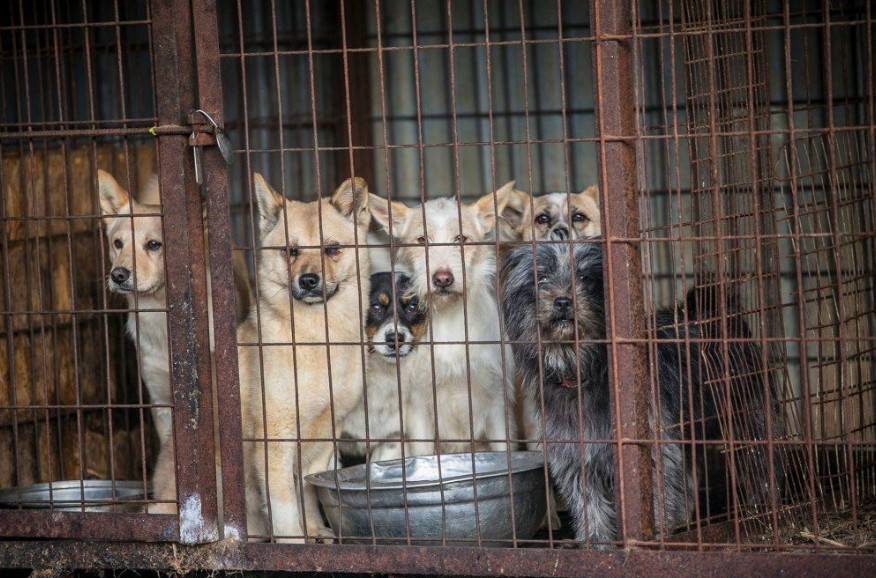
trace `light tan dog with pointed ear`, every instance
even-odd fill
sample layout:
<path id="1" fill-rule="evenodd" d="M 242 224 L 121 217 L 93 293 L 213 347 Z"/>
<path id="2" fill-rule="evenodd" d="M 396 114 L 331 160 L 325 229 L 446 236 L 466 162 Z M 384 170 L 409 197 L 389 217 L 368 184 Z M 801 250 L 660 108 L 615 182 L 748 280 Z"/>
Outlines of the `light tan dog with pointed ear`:
<path id="1" fill-rule="evenodd" d="M 410 274 L 412 291 L 423 301 L 428 300 L 429 324 L 420 346 L 420 357 L 424 363 L 421 383 L 422 393 L 411 396 L 422 401 L 405 410 L 404 437 L 414 440 L 434 440 L 437 434 L 443 441 L 439 444 L 442 453 L 471 451 L 472 444 L 460 440 L 475 440 L 475 446 L 504 451 L 507 432 L 516 437 L 513 389 L 514 370 L 509 347 L 501 347 L 499 318 L 496 300 L 494 248 L 483 242 L 489 240 L 496 223 L 496 215 L 503 210 L 515 183 L 511 182 L 471 204 L 460 204 L 453 198 L 432 199 L 415 209 L 371 195 L 371 209 L 374 219 L 402 244 L 397 253 L 398 264 Z M 413 441 L 406 444 L 407 455 L 432 454 L 437 448 L 432 441 Z M 437 405 L 432 401 L 433 367 L 434 371 Z"/>
<path id="2" fill-rule="evenodd" d="M 140 374 L 149 394 L 149 402 L 154 405 L 171 405 L 171 400 L 166 310 L 164 246 L 158 178 L 152 176 L 140 196 L 145 202 L 134 200 L 110 174 L 100 170 L 98 174 L 100 204 L 112 263 L 108 283 L 109 291 L 125 295 L 129 309 L 126 331 L 137 349 Z M 151 413 L 159 438 L 159 451 L 153 475 L 154 498 L 168 503 L 150 504 L 149 513 L 176 513 L 175 461 L 171 441 L 172 417 L 170 408 L 153 408 Z M 234 253 L 233 268 L 238 322 L 242 321 L 248 311 L 251 298 L 245 263 L 240 253 Z M 212 308 L 208 301 L 208 315 L 212 329 Z M 210 278 L 208 273 L 208 296 Z"/>
<path id="3" fill-rule="evenodd" d="M 257 276 L 257 306 L 238 334 L 244 437 L 267 440 L 245 443 L 248 523 L 250 536 L 270 533 L 282 542 L 302 542 L 305 530 L 310 538 L 334 536 L 321 519 L 315 488 L 303 482 L 304 476 L 328 469 L 334 445 L 329 441 L 306 441 L 340 437 L 342 420 L 358 402 L 363 389 L 363 324 L 369 290 L 369 261 L 365 241 L 370 220 L 367 184 L 360 178 L 344 181 L 330 198 L 307 203 L 288 200 L 271 188 L 259 174 L 254 174 L 254 191 L 259 213 L 259 244 Z"/>
<path id="4" fill-rule="evenodd" d="M 167 405 L 171 403 L 166 312 L 160 311 L 137 312 L 133 310 L 166 310 L 163 234 L 160 205 L 141 204 L 132 198 L 111 175 L 103 171 L 98 171 L 99 197 L 112 265 L 107 283 L 110 291 L 126 295 L 129 312 L 125 330 L 137 348 L 140 374 L 149 394 L 149 403 Z M 159 437 L 161 454 L 168 448 L 171 432 L 171 409 L 152 408 L 152 415 Z M 157 197 L 152 190 L 146 196 Z M 157 181 L 149 187 L 157 188 Z M 154 216 L 136 216 L 147 214 Z"/>
<path id="5" fill-rule="evenodd" d="M 534 197 L 522 191 L 514 190 L 500 218 L 500 241 L 561 240 L 600 236 L 601 228 L 598 187 L 593 185 L 578 194 L 551 193 Z"/>

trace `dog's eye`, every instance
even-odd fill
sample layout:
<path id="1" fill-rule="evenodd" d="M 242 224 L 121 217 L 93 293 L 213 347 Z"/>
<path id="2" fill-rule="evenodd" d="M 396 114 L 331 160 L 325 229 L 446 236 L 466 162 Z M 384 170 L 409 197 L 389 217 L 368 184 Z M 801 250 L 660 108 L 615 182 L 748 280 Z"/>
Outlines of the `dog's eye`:
<path id="1" fill-rule="evenodd" d="M 162 247 L 162 243 L 158 241 L 155 240 L 151 240 L 147 242 L 145 246 L 146 250 L 151 251 L 156 251 Z"/>
<path id="2" fill-rule="evenodd" d="M 421 236 L 417 238 L 416 241 L 418 244 L 423 245 L 425 244 L 426 240 L 425 236 Z"/>
<path id="3" fill-rule="evenodd" d="M 383 306 L 378 303 L 374 303 L 370 305 L 370 309 L 371 313 L 377 315 L 381 314 L 383 310 Z"/>
<path id="4" fill-rule="evenodd" d="M 573 222 L 583 222 L 589 220 L 583 213 L 577 212 L 572 217 Z"/>
<path id="5" fill-rule="evenodd" d="M 466 236 L 462 235 L 458 235 L 453 238 L 454 242 L 459 243 L 465 243 L 469 240 Z"/>
<path id="6" fill-rule="evenodd" d="M 287 247 L 284 250 L 288 257 L 293 258 L 297 257 L 299 253 L 299 250 L 297 246 L 293 246 L 291 245 Z"/>
<path id="7" fill-rule="evenodd" d="M 339 255 L 341 251 L 338 245 L 334 244 L 334 245 L 325 246 L 324 251 L 325 255 L 329 257 L 334 257 Z"/>
<path id="8" fill-rule="evenodd" d="M 542 273 L 538 275 L 537 280 L 538 284 L 540 285 L 546 282 L 548 278 L 548 276 L 547 275 Z"/>
<path id="9" fill-rule="evenodd" d="M 418 304 L 416 299 L 411 299 L 411 301 L 407 304 L 406 308 L 406 312 L 410 314 L 412 314 L 416 312 L 418 308 Z"/>
<path id="10" fill-rule="evenodd" d="M 535 222 L 539 224 L 546 224 L 550 222 L 550 218 L 549 215 L 542 213 L 543 214 L 539 214 L 535 219 Z"/>
<path id="11" fill-rule="evenodd" d="M 117 249 L 122 249 L 123 245 L 123 242 L 119 239 L 115 239 L 113 242 L 113 246 Z"/>

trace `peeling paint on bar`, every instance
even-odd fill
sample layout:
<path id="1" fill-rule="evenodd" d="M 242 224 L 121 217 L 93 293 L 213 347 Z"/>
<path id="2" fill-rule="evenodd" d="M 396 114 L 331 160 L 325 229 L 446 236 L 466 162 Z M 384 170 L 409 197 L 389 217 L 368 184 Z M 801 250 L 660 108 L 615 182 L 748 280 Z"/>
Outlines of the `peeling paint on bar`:
<path id="1" fill-rule="evenodd" d="M 218 536 L 214 530 L 206 525 L 202 515 L 202 509 L 201 498 L 199 494 L 194 494 L 187 497 L 180 512 L 180 541 L 185 544 L 194 544 L 214 541 L 218 540 Z"/>

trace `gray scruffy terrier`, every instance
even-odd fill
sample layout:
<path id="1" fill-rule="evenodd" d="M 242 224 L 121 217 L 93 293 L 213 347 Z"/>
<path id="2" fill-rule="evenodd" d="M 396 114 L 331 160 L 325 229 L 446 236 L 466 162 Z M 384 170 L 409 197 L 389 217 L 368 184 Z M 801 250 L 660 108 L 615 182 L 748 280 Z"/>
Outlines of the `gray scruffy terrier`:
<path id="1" fill-rule="evenodd" d="M 615 465 L 613 445 L 606 443 L 585 443 L 582 451 L 579 441 L 612 439 L 607 351 L 606 338 L 602 246 L 597 243 L 554 243 L 518 248 L 509 254 L 503 266 L 503 313 L 516 364 L 528 395 L 536 396 L 534 406 L 540 409 L 542 391 L 544 414 L 535 421 L 543 423 L 550 474 L 570 509 L 577 540 L 606 544 L 616 539 L 618 526 L 614 498 Z M 689 359 L 682 344 L 658 341 L 657 379 L 660 392 L 660 439 L 681 440 L 685 432 L 679 423 L 714 413 L 714 405 L 700 390 L 697 346 L 692 343 Z M 655 520 L 664 532 L 687 522 L 697 495 L 692 485 L 689 449 L 686 456 L 680 444 L 661 444 L 661 485 L 655 484 Z M 691 318 L 686 330 L 679 331 L 682 315 L 669 309 L 657 312 L 657 339 L 697 338 L 699 331 Z M 696 416 L 688 411 L 688 374 L 694 379 L 693 397 Z M 575 348 L 576 327 L 580 347 Z"/>

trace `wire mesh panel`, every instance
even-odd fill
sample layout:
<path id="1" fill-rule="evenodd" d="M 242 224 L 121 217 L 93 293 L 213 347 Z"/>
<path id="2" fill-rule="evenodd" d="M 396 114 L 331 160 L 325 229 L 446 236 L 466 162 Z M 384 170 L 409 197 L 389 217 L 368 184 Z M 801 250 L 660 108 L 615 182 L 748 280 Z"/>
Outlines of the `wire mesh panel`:
<path id="1" fill-rule="evenodd" d="M 147 398 L 139 383 L 135 352 L 124 341 L 119 301 L 104 289 L 109 272 L 106 241 L 98 227 L 97 168 L 112 172 L 133 195 L 144 189 L 154 166 L 155 146 L 119 127 L 149 123 L 154 105 L 151 89 L 150 13 L 147 4 L 130 5 L 119 11 L 110 6 L 71 6 L 46 2 L 6 6 L 3 11 L 3 177 L 3 358 L 3 481 L 5 506 L 82 512 L 97 509 L 118 512 L 142 510 L 146 500 L 148 463 L 154 458 Z M 144 91 L 131 90 L 137 76 L 145 77 Z M 110 486 L 91 484 L 91 480 L 111 480 Z"/>
<path id="2" fill-rule="evenodd" d="M 804 325 L 801 329 L 800 360 L 809 391 L 803 390 L 802 402 L 808 405 L 807 437 L 819 444 L 814 452 L 814 482 L 822 511 L 819 530 L 831 539 L 867 541 L 873 500 L 873 433 L 872 364 L 867 363 L 872 349 L 872 300 L 864 296 L 873 292 L 872 230 L 871 162 L 857 132 L 844 132 L 835 136 L 811 135 L 786 146 L 784 159 L 780 160 L 781 173 L 789 178 L 783 184 L 790 253 L 797 263 L 802 281 L 796 292 L 794 306 L 800 310 Z"/>
<path id="3" fill-rule="evenodd" d="M 197 406 L 173 412 L 173 392 L 185 388 L 191 397 L 198 390 L 170 361 L 174 357 L 195 369 L 200 356 L 182 350 L 167 311 L 178 306 L 207 321 L 197 298 L 179 299 L 180 291 L 192 292 L 192 275 L 181 245 L 178 209 L 165 221 L 163 208 L 177 206 L 181 195 L 167 186 L 172 147 L 163 144 L 186 137 L 154 88 L 173 67 L 174 54 L 168 54 L 165 23 L 172 21 L 166 6 L 137 3 L 92 2 L 79 4 L 40 2 L 4 6 L 2 17 L 2 172 L 0 176 L 2 223 L 2 408 L 2 526 L 4 536 L 202 541 L 209 531 L 212 494 L 196 504 L 180 536 L 173 453 L 175 443 L 185 447 L 189 433 L 173 426 L 175 420 L 195 429 L 208 422 Z M 191 482 L 182 475 L 179 493 L 191 502 Z M 206 343 L 206 330 L 185 335 L 189 343 Z M 210 468 L 213 472 L 212 448 L 208 447 Z"/>
<path id="4" fill-rule="evenodd" d="M 824 511 L 824 489 L 841 477 L 848 497 L 853 449 L 816 451 L 809 429 L 812 417 L 825 429 L 825 407 L 851 431 L 870 431 L 867 389 L 866 363 L 855 361 L 857 384 L 813 405 L 801 384 L 806 362 L 800 326 L 812 316 L 787 296 L 813 274 L 794 265 L 786 169 L 776 167 L 802 109 L 816 128 L 865 123 L 873 86 L 844 79 L 842 108 L 832 104 L 833 83 L 800 92 L 827 63 L 816 54 L 837 26 L 848 31 L 833 50 L 857 56 L 855 72 L 866 78 L 870 8 L 864 5 L 833 10 L 766 3 L 641 3 L 630 15 L 613 3 L 383 2 L 256 4 L 249 19 L 240 3 L 219 3 L 220 43 L 231 131 L 244 162 L 232 175 L 241 213 L 235 235 L 250 263 L 259 297 L 239 351 L 255 369 L 241 368 L 243 414 L 246 484 L 250 539 L 398 543 L 556 546 L 573 538 L 591 545 L 648 542 L 780 549 L 824 544 L 813 526 Z M 521 481 L 506 470 L 508 536 L 485 538 L 486 486 L 447 492 L 443 459 L 458 451 L 467 469 L 488 468 L 484 450 L 503 451 L 505 468 L 524 447 L 541 454 L 547 520 L 531 535 L 512 491 Z M 565 246 L 564 258 L 594 273 L 592 293 L 573 282 L 569 343 L 554 343 L 554 313 L 542 311 L 539 299 L 567 299 L 539 287 L 566 269 L 557 261 L 542 275 L 540 262 Z M 356 220 L 326 226 L 346 194 L 372 215 L 368 231 Z M 571 396 L 568 430 L 557 429 L 555 387 L 584 388 Z M 867 154 L 859 152 L 855 187 L 868 211 Z M 334 291 L 345 284 L 359 287 L 359 300 L 334 301 Z M 274 463 L 290 463 L 294 477 L 270 483 Z M 363 322 L 360 328 L 330 321 L 338 309 Z M 284 406 L 296 417 L 284 426 L 271 417 Z M 561 355 L 568 355 L 574 376 L 557 369 Z M 424 502 L 434 506 L 430 524 L 419 518 Z M 491 399 L 490 371 L 505 392 Z M 781 57 L 797 52 L 807 61 L 803 68 Z M 310 409 L 301 392 L 329 405 Z M 846 359 L 866 358 L 868 349 L 855 347 Z M 429 475 L 436 477 L 431 497 L 422 496 Z M 867 241 L 851 252 L 864 264 Z M 302 240 L 315 217 L 319 224 L 307 244 Z M 873 315 L 855 306 L 855 323 Z M 302 326 L 320 335 L 295 337 Z M 314 487 L 328 519 L 317 512 Z M 447 495 L 472 501 L 459 508 Z M 463 539 L 451 533 L 468 522 Z M 501 419 L 490 431 L 491 411 Z M 252 508 L 253 494 L 266 504 Z"/>
<path id="5" fill-rule="evenodd" d="M 699 499 L 692 530 L 671 539 L 698 544 L 768 545 L 774 548 L 869 548 L 867 507 L 825 497 L 824 491 L 849 496 L 853 465 L 867 471 L 868 457 L 856 463 L 851 446 L 820 444 L 830 439 L 851 441 L 849 426 L 866 432 L 873 415 L 856 391 L 867 387 L 840 350 L 867 351 L 872 314 L 853 295 L 864 287 L 849 286 L 841 307 L 833 296 L 839 287 L 826 270 L 830 259 L 852 262 L 871 243 L 871 135 L 853 131 L 869 122 L 866 102 L 872 101 L 873 87 L 867 71 L 872 50 L 871 7 L 752 2 L 735 4 L 683 2 L 643 8 L 640 18 L 640 153 L 645 162 L 640 177 L 649 213 L 643 222 L 651 284 L 645 296 L 655 304 L 685 301 L 672 325 L 697 330 L 678 345 L 700 361 L 701 378 L 714 405 L 715 423 L 690 432 L 707 436 L 704 444 L 689 455 L 697 465 Z M 856 192 L 861 220 L 839 224 L 848 189 Z M 847 302 L 863 325 L 851 335 L 843 331 L 852 322 L 836 314 Z M 859 420 L 854 427 L 837 407 L 851 399 Z M 835 83 L 830 61 L 842 60 L 848 69 Z M 838 431 L 825 423 L 824 407 L 845 425 Z M 854 377 L 846 390 L 832 380 L 851 371 Z M 661 69 L 658 81 L 650 84 L 649 66 Z M 826 399 L 815 393 L 824 387 L 835 395 Z M 850 245 L 848 256 L 839 256 L 844 245 Z M 658 316 L 650 331 L 661 331 Z M 659 112 L 647 108 L 658 102 Z"/>

